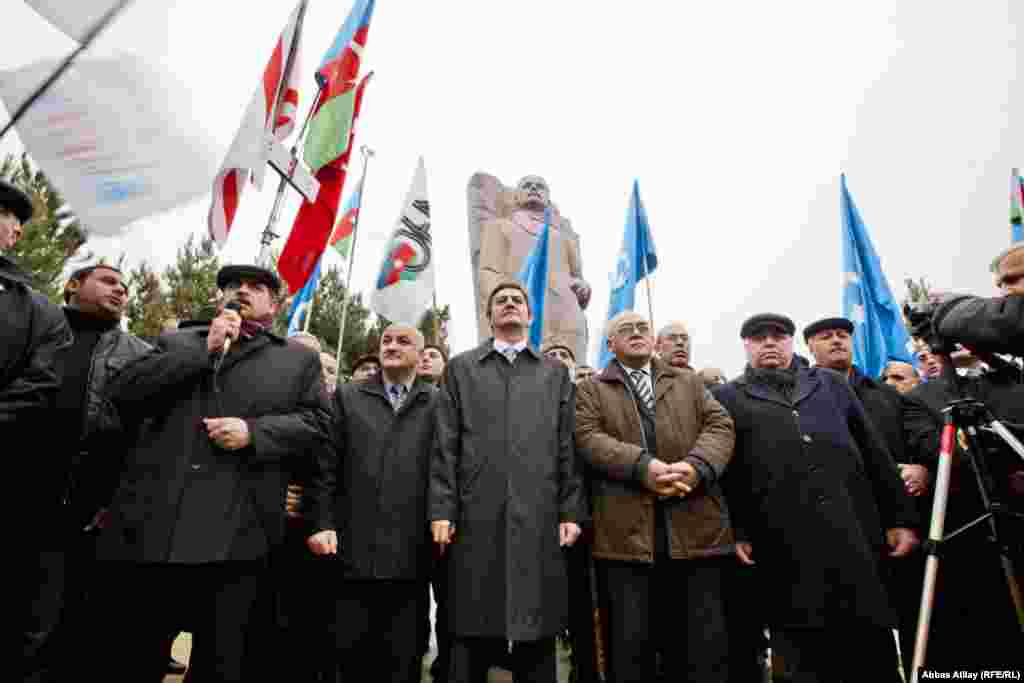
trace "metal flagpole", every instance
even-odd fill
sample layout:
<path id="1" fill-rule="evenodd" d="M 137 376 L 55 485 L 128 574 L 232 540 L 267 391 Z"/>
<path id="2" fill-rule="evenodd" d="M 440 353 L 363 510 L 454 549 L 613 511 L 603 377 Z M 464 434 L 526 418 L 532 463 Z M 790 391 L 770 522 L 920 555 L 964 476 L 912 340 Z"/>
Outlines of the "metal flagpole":
<path id="1" fill-rule="evenodd" d="M 647 273 L 645 277 L 649 314 L 650 323 L 652 328 L 652 334 L 657 334 L 654 332 L 655 322 L 654 324 L 653 308 L 651 290 L 651 274 Z"/>
<path id="2" fill-rule="evenodd" d="M 278 236 L 274 230 L 279 219 L 284 195 L 289 182 L 287 176 L 282 175 L 268 222 L 261 236 L 261 247 L 257 263 L 262 267 L 271 268 L 270 244 Z M 297 151 L 307 131 L 308 125 L 324 90 L 322 86 L 318 91 L 312 107 L 309 111 L 298 136 L 290 151 L 293 160 L 297 160 Z"/>
<path id="3" fill-rule="evenodd" d="M 78 47 L 69 54 L 58 66 L 54 71 L 13 114 L 10 120 L 0 132 L 0 140 L 6 135 L 36 101 L 40 97 L 61 77 L 79 55 L 87 49 L 95 39 L 132 0 L 121 0 L 111 7 L 86 33 Z"/>
<path id="4" fill-rule="evenodd" d="M 342 347 L 351 297 L 350 291 L 354 258 L 359 233 L 358 229 L 362 213 L 362 205 L 365 195 L 365 182 L 367 174 L 369 160 L 376 153 L 366 145 L 362 145 L 360 151 L 363 158 L 363 169 L 359 187 L 360 191 L 360 207 L 354 216 L 352 242 L 350 249 L 347 269 L 345 290 L 343 294 L 342 311 L 339 329 L 339 334 L 336 357 L 340 367 Z"/>
<path id="5" fill-rule="evenodd" d="M 436 285 L 433 295 L 433 309 L 432 307 L 433 315 L 433 343 L 434 343 L 440 346 L 441 344 L 439 333 L 440 320 L 439 319 L 439 311 L 436 298 Z"/>
<path id="6" fill-rule="evenodd" d="M 270 244 L 278 235 L 273 231 L 279 218 L 285 190 L 288 183 L 287 175 L 282 174 L 272 210 L 266 227 L 261 237 L 261 247 L 257 261 L 259 266 L 271 268 Z M 287 87 L 287 80 L 294 62 L 304 23 L 304 18 L 308 3 L 304 1 L 300 7 L 295 32 L 276 92 L 270 119 L 272 133 L 276 126 L 278 109 L 280 104 L 281 94 Z M 317 78 L 317 93 L 300 130 L 290 151 L 292 161 L 296 163 L 298 149 L 307 131 L 308 125 L 326 86 Z"/>
<path id="7" fill-rule="evenodd" d="M 312 294 L 308 308 L 305 313 L 305 319 L 303 322 L 303 331 L 308 333 L 315 304 L 317 297 L 319 286 L 319 280 L 318 278 L 317 289 Z M 322 261 L 322 255 L 321 257 L 321 263 Z"/>

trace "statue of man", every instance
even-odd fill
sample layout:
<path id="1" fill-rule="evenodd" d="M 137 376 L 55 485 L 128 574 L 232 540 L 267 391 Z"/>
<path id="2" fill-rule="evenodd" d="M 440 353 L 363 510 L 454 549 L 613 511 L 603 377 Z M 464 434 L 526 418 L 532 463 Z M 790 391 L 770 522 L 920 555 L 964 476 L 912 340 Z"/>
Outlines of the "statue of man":
<path id="1" fill-rule="evenodd" d="M 497 217 L 485 223 L 480 231 L 480 251 L 478 271 L 478 300 L 481 306 L 480 325 L 480 339 L 492 336 L 483 307 L 496 284 L 515 279 L 544 228 L 546 209 L 551 208 L 551 229 L 549 247 L 549 278 L 543 314 L 545 336 L 556 335 L 565 340 L 577 358 L 586 358 L 587 332 L 584 311 L 589 303 L 591 289 L 582 276 L 578 241 L 550 202 L 550 190 L 546 180 L 537 176 L 525 176 L 517 185 L 514 204 L 517 208 L 507 217 Z"/>

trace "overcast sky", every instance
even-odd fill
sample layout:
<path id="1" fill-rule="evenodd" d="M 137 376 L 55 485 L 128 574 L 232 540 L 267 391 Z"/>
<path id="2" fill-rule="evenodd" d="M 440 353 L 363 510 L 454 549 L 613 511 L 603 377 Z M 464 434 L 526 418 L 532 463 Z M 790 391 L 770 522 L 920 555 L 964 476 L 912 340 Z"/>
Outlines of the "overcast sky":
<path id="1" fill-rule="evenodd" d="M 768 310 L 789 314 L 800 325 L 841 312 L 841 258 L 838 177 L 844 170 L 894 291 L 902 299 L 905 277 L 925 277 L 938 288 L 993 293 L 987 262 L 1008 243 L 1009 168 L 1024 164 L 1024 88 L 1016 75 L 1022 58 L 1016 32 L 1024 14 L 1020 0 L 948 3 L 891 0 L 687 3 L 644 0 L 609 2 L 378 0 L 363 67 L 377 72 L 368 88 L 356 143 L 377 150 L 369 170 L 353 286 L 368 291 L 420 154 L 425 157 L 433 219 L 439 302 L 453 305 L 452 347 L 458 352 L 476 343 L 466 215 L 466 182 L 475 171 L 491 172 L 508 185 L 533 172 L 548 179 L 554 199 L 582 236 L 584 274 L 595 290 L 588 315 L 594 340 L 606 316 L 609 273 L 620 245 L 631 182 L 638 178 L 661 260 L 653 282 L 655 324 L 678 318 L 693 328 L 695 366 L 717 365 L 732 377 L 745 363 L 737 329 L 747 315 Z M 180 109 L 226 150 L 293 2 L 289 0 L 138 0 L 94 48 L 100 55 L 127 50 L 163 62 L 194 94 Z M 122 240 L 95 240 L 89 246 L 98 253 L 166 264 L 190 231 L 204 231 L 209 197 L 169 214 L 138 222 Z M 5 34 L 0 46 L 0 70 L 66 54 L 73 44 L 19 0 L 3 0 Z M 303 110 L 310 104 L 314 69 L 348 14 L 347 0 L 311 0 L 304 34 Z M 247 191 L 224 255 L 229 260 L 254 260 L 273 197 L 272 183 L 261 193 Z M 299 203 L 286 203 L 281 227 L 288 229 Z M 0 142 L 0 153 L 20 150 L 15 135 Z"/>

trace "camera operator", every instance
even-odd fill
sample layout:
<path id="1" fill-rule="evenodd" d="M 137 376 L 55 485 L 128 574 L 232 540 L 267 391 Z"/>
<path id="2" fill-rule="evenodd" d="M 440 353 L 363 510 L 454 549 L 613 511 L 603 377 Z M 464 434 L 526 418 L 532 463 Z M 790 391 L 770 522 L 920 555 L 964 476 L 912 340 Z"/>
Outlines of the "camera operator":
<path id="1" fill-rule="evenodd" d="M 930 351 L 942 357 L 945 365 L 942 375 L 916 387 L 910 394 L 928 405 L 935 430 L 919 430 L 922 452 L 932 454 L 927 465 L 935 474 L 943 409 L 952 401 L 968 397 L 982 401 L 997 419 L 1009 424 L 1024 422 L 1024 389 L 1017 366 L 992 354 L 999 353 L 1024 354 L 1024 243 L 1001 254 L 992 265 L 1003 296 L 991 299 L 958 296 L 908 312 L 913 336 L 929 346 Z M 989 539 L 987 523 L 969 530 L 943 545 L 927 659 L 928 667 L 1008 664 L 1020 661 L 1020 633 L 996 546 Z M 981 457 L 992 475 L 994 498 L 1017 510 L 1024 508 L 1024 462 L 1000 441 L 1000 449 L 970 454 L 964 451 L 966 443 L 961 434 L 952 462 L 945 526 L 946 536 L 986 513 L 969 456 Z M 1020 545 L 1021 524 L 1013 522 L 1000 526 L 1000 540 L 1010 543 L 1010 553 L 1018 577 L 1024 565 Z M 967 350 L 989 367 L 983 372 L 958 373 L 955 366 L 965 364 Z"/>
<path id="2" fill-rule="evenodd" d="M 941 338 L 958 342 L 978 353 L 1001 353 L 1024 357 L 1024 242 L 1019 242 L 1000 254 L 992 263 L 991 268 L 1002 296 L 988 299 L 969 296 L 953 297 L 940 304 L 931 319 L 936 334 Z"/>

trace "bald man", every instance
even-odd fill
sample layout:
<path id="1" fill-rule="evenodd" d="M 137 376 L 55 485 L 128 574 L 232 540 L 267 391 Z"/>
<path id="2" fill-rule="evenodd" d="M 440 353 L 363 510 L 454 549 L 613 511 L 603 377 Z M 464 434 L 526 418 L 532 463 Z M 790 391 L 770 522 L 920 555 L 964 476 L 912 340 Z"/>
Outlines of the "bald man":
<path id="1" fill-rule="evenodd" d="M 902 394 L 907 394 L 917 386 L 920 382 L 920 377 L 917 371 L 912 364 L 900 361 L 890 360 L 885 367 L 882 378 L 885 383 L 894 388 Z"/>
<path id="2" fill-rule="evenodd" d="M 334 452 L 315 464 L 311 485 L 309 519 L 315 531 L 306 541 L 314 555 L 338 557 L 334 565 L 338 580 L 325 585 L 333 605 L 334 668 L 344 681 L 363 679 L 362 662 L 374 661 L 378 680 L 402 683 L 418 681 L 423 625 L 419 607 L 429 573 L 430 547 L 427 518 L 428 470 L 435 444 L 435 408 L 438 394 L 429 384 L 417 380 L 416 371 L 424 346 L 424 338 L 414 327 L 394 324 L 384 330 L 380 344 L 381 372 L 371 380 L 340 385 L 334 397 Z"/>
<path id="3" fill-rule="evenodd" d="M 674 321 L 661 328 L 657 335 L 655 350 L 659 358 L 672 367 L 679 369 L 690 370 L 694 369 L 690 366 L 691 339 L 688 329 L 682 322 Z"/>

